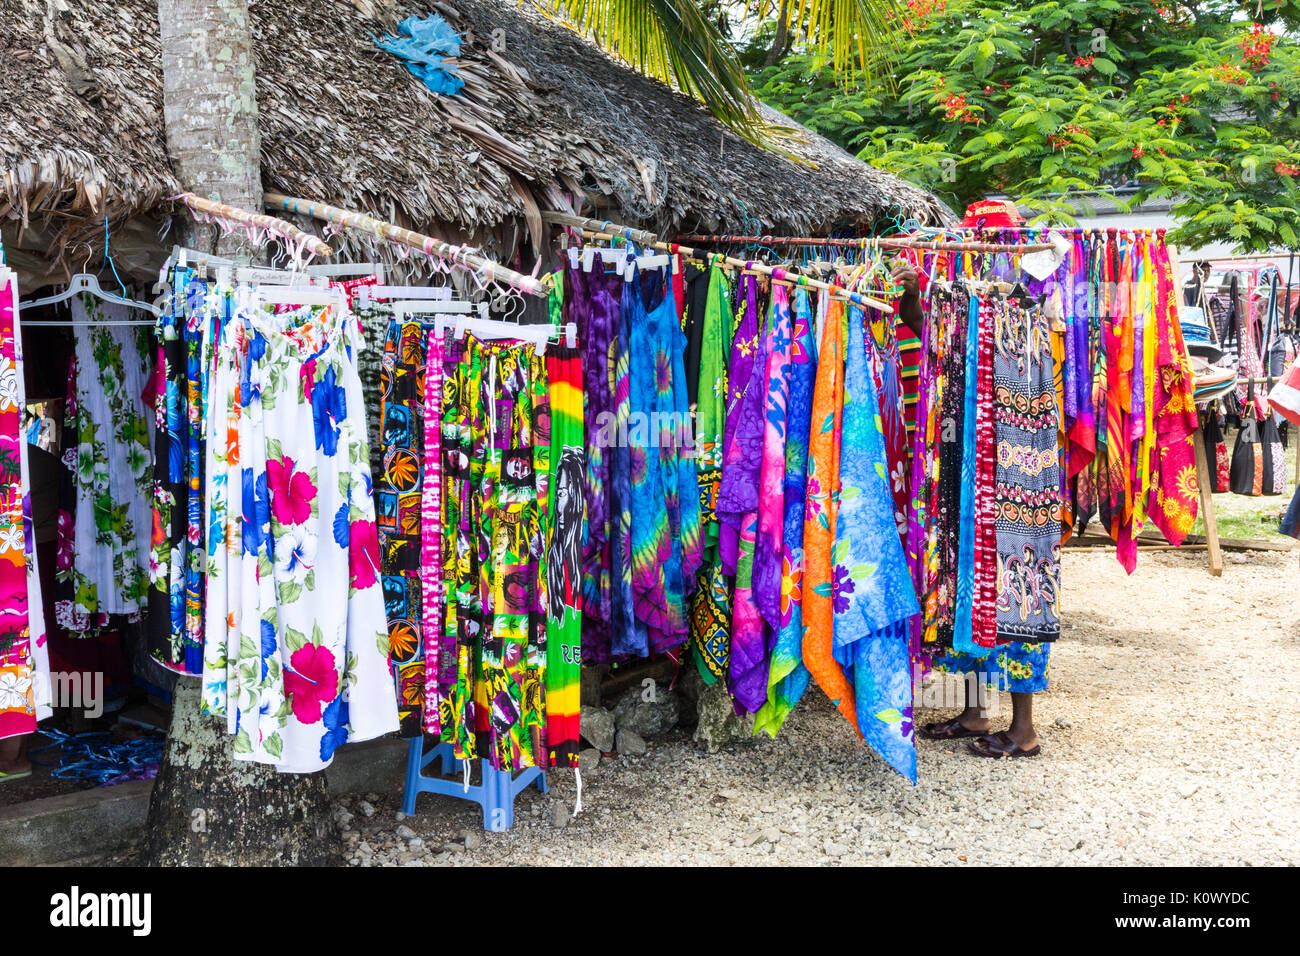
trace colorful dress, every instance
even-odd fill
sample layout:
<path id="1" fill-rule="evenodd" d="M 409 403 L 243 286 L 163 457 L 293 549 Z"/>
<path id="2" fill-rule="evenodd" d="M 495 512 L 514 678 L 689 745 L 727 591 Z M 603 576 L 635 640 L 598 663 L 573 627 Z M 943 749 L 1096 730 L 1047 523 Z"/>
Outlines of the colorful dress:
<path id="1" fill-rule="evenodd" d="M 862 309 L 850 305 L 840 475 L 840 500 L 836 523 L 833 578 L 835 655 L 854 687 L 859 731 L 867 742 L 892 768 L 916 783 L 916 757 L 912 717 L 912 664 L 909 651 L 909 627 L 919 608 L 891 507 L 893 501 L 886 469 L 885 438 L 865 340 Z"/>
<path id="2" fill-rule="evenodd" d="M 22 430 L 25 401 L 20 330 L 17 321 L 17 291 L 15 278 L 0 267 L 0 614 L 4 615 L 0 630 L 0 739 L 36 732 L 37 722 L 51 715 L 48 653 L 39 576 L 36 572 L 30 521 L 30 497 L 27 443 Z"/>
<path id="3" fill-rule="evenodd" d="M 381 586 L 380 560 L 360 383 L 355 367 L 356 325 L 350 314 L 327 308 L 284 313 L 239 313 L 223 338 L 210 401 L 210 434 L 228 434 L 227 442 L 208 442 L 207 495 L 209 506 L 209 628 L 205 638 L 204 712 L 226 716 L 236 759 L 269 763 L 286 772 L 311 772 L 328 766 L 338 745 L 396 731 L 398 725 Z M 215 626 L 213 609 L 225 612 L 226 626 Z"/>
<path id="4" fill-rule="evenodd" d="M 419 321 L 393 321 L 388 326 L 381 369 L 381 401 L 378 411 L 381 422 L 382 475 L 373 495 L 381 549 L 382 585 L 392 669 L 397 688 L 402 736 L 412 737 L 422 733 L 426 681 L 423 584 L 425 579 L 421 574 L 426 432 L 425 423 L 426 340 L 428 332 Z"/>
<path id="5" fill-rule="evenodd" d="M 755 732 L 762 730 L 774 737 L 806 689 L 811 675 L 802 660 L 803 622 L 802 618 L 806 484 L 814 383 L 817 362 L 812 332 L 812 313 L 807 291 L 800 289 L 796 291 L 788 369 L 789 378 L 784 455 L 782 532 L 783 540 L 780 620 L 769 667 L 767 700 L 755 717 Z"/>
<path id="6" fill-rule="evenodd" d="M 756 285 L 749 276 L 742 294 L 744 316 L 733 345 L 732 375 L 740 369 L 743 379 L 730 381 L 726 428 L 730 434 L 725 452 L 718 513 L 722 525 L 721 550 L 724 568 L 735 570 L 728 685 L 737 706 L 748 712 L 756 712 L 766 699 L 768 652 L 766 645 L 766 626 L 753 594 L 753 566 L 755 545 L 758 534 L 759 485 L 764 439 L 764 406 L 767 390 L 765 344 L 760 344 Z M 743 375 L 744 366 L 749 365 L 750 375 Z"/>
<path id="7" fill-rule="evenodd" d="M 839 594 L 841 581 L 835 570 L 834 556 L 840 498 L 840 465 L 844 395 L 846 320 L 842 303 L 836 299 L 829 304 L 822 328 L 810 427 L 804 527 L 804 563 L 802 659 L 814 680 L 853 728 L 858 729 L 857 709 L 852 685 L 835 651 L 833 636 L 835 613 L 848 610 L 848 594 Z"/>
<path id="8" fill-rule="evenodd" d="M 144 397 L 152 375 L 152 337 L 148 329 L 123 325 L 95 325 L 104 321 L 124 322 L 130 315 L 128 308 L 83 295 L 71 300 L 72 319 L 78 324 L 75 351 L 75 402 L 69 404 L 67 434 L 77 438 L 64 460 L 71 465 L 75 494 L 70 562 L 55 573 L 61 592 L 55 606 L 58 624 L 69 632 L 85 635 L 107 625 L 110 614 L 138 622 L 148 605 L 153 496 L 151 430 Z"/>
<path id="9" fill-rule="evenodd" d="M 1033 303 L 1010 301 L 995 309 L 994 409 L 997 453 L 996 494 L 997 586 L 996 614 L 998 643 L 1054 641 L 1059 635 L 1060 523 L 1060 487 L 1057 446 L 1059 424 L 1049 322 L 1041 308 Z"/>
<path id="10" fill-rule="evenodd" d="M 691 646 L 697 669 L 705 683 L 711 685 L 726 675 L 729 662 L 731 606 L 730 584 L 723 571 L 718 549 L 719 527 L 716 513 L 722 472 L 728 376 L 726 363 L 732 340 L 731 290 L 725 271 L 717 264 L 710 270 L 703 317 L 697 317 L 699 333 L 699 384 L 695 425 L 695 446 L 703 557 L 697 586 L 691 600 Z"/>
<path id="11" fill-rule="evenodd" d="M 549 383 L 551 477 L 548 485 L 550 534 L 546 564 L 547 586 L 546 677 L 545 681 L 547 765 L 561 767 L 576 766 L 579 746 L 579 722 L 581 649 L 583 544 L 586 528 L 585 494 L 586 488 L 582 402 L 582 358 L 579 350 L 553 346 L 545 356 Z"/>

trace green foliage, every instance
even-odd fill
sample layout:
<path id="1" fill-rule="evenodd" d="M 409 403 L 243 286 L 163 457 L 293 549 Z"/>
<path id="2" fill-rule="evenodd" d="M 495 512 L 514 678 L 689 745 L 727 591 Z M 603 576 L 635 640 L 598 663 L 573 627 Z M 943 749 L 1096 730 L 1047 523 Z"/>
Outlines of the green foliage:
<path id="1" fill-rule="evenodd" d="M 775 67 L 754 71 L 752 81 L 758 96 L 875 165 L 889 169 L 937 193 L 957 209 L 987 194 L 1006 193 L 1036 222 L 1071 222 L 1075 202 L 1090 212 L 1086 199 L 1100 190 L 1123 209 L 1149 198 L 1169 199 L 1179 228 L 1171 237 L 1189 246 L 1227 240 L 1245 251 L 1296 245 L 1300 229 L 1300 42 L 1292 31 L 1300 22 L 1300 2 L 1285 0 L 1262 5 L 1204 0 L 1195 9 L 1149 2 L 1017 0 L 995 6 L 985 0 L 908 0 L 900 25 L 906 38 L 898 54 L 894 84 L 877 83 L 854 89 L 812 55 L 792 55 Z"/>

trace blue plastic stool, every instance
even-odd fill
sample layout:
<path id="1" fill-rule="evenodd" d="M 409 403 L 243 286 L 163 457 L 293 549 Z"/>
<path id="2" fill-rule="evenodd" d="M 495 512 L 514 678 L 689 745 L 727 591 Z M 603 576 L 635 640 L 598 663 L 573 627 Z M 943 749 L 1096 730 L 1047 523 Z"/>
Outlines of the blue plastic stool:
<path id="1" fill-rule="evenodd" d="M 535 781 L 539 790 L 544 793 L 548 792 L 545 774 L 540 768 L 529 768 L 514 776 L 508 770 L 494 770 L 486 760 L 481 761 L 482 783 L 466 788 L 462 780 L 454 776 L 463 762 L 454 757 L 451 743 L 440 743 L 426 753 L 423 748 L 423 736 L 410 740 L 404 793 L 403 814 L 414 816 L 417 795 L 426 792 L 477 802 L 483 808 L 484 830 L 495 832 L 507 830 L 513 825 L 513 802 L 516 795 Z M 422 773 L 423 768 L 435 760 L 441 760 L 441 776 L 427 776 Z"/>

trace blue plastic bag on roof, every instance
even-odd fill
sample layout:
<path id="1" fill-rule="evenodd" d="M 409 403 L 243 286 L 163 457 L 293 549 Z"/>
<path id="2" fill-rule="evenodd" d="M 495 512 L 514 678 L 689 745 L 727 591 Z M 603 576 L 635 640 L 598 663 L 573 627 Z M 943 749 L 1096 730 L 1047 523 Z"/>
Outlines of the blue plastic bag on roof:
<path id="1" fill-rule="evenodd" d="M 435 14 L 426 17 L 409 17 L 398 25 L 398 35 L 375 40 L 377 47 L 406 61 L 407 68 L 433 92 L 444 95 L 455 95 L 463 88 L 464 82 L 455 67 L 447 65 L 443 58 L 459 56 L 461 44 L 461 38 L 442 16 Z"/>

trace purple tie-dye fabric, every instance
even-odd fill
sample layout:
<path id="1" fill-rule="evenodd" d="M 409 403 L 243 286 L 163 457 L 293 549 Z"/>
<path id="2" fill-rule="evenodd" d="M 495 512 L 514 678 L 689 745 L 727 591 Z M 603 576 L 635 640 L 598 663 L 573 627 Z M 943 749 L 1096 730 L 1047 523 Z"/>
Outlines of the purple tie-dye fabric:
<path id="1" fill-rule="evenodd" d="M 583 660 L 594 663 L 611 660 L 611 625 L 614 619 L 611 542 L 615 539 L 611 506 L 611 449 L 601 446 L 601 426 L 613 418 L 615 407 L 612 343 L 617 342 L 623 280 L 616 274 L 606 275 L 600 253 L 595 254 L 591 273 L 570 264 L 567 275 L 570 291 L 567 320 L 575 323 L 584 352 L 584 412 L 586 447 L 588 532 L 583 552 L 583 593 L 582 644 Z"/>

